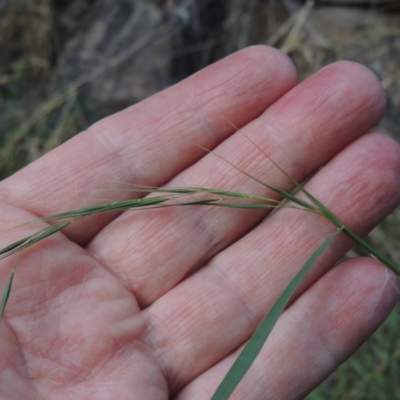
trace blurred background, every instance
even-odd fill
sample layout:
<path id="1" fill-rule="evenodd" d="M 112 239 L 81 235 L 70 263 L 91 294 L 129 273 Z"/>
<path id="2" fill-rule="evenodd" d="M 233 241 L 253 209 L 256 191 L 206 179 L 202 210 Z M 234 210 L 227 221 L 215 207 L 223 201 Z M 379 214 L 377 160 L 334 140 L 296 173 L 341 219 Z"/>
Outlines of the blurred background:
<path id="1" fill-rule="evenodd" d="M 388 97 L 388 111 L 377 128 L 400 141 L 400 0 L 112 0 L 0 0 L 0 178 L 6 177 L 103 117 L 120 110 L 183 79 L 194 72 L 239 49 L 254 44 L 267 44 L 279 48 L 290 56 L 296 65 L 302 80 L 324 65 L 340 59 L 356 60 L 371 69 L 382 82 Z M 396 307 L 386 322 L 358 352 L 309 396 L 307 400 L 328 399 L 400 399 L 400 307 Z M 400 207 L 369 235 L 368 240 L 399 265 L 400 261 Z M 363 252 L 356 248 L 349 257 Z"/>

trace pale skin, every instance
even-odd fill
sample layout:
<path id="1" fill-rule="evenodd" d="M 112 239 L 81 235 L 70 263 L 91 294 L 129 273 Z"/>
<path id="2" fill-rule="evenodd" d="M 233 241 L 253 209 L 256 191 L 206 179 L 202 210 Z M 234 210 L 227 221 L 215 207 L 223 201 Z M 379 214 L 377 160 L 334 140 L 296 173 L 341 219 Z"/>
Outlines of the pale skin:
<path id="1" fill-rule="evenodd" d="M 18 261 L 13 290 L 0 329 L 0 398 L 5 399 L 141 399 L 209 399 L 244 344 L 287 283 L 313 251 L 335 230 L 332 225 L 318 216 L 285 208 L 265 219 L 266 212 L 195 206 L 89 217 L 23 253 Z M 1 225 L 4 229 L 47 215 L 96 203 L 134 197 L 127 184 L 211 187 L 267 195 L 271 193 L 213 154 L 205 154 L 195 143 L 208 148 L 271 185 L 287 187 L 287 181 L 241 132 L 262 147 L 280 166 L 300 181 L 319 170 L 307 183 L 307 189 L 332 210 L 351 228 L 363 236 L 399 203 L 400 148 L 390 137 L 368 132 L 384 114 L 385 96 L 377 79 L 364 67 L 347 61 L 328 66 L 297 86 L 295 70 L 290 60 L 276 50 L 259 46 L 241 51 L 209 67 L 181 83 L 95 125 L 0 184 Z M 394 305 L 398 294 L 397 277 L 372 258 L 351 259 L 333 267 L 352 244 L 345 236 L 340 236 L 315 266 L 280 319 L 264 349 L 232 398 L 237 399 L 302 399 L 356 349 L 381 324 Z M 40 226 L 30 225 L 0 232 L 1 247 L 37 230 Z M 1 288 L 5 284 L 15 257 L 1 261 Z"/>

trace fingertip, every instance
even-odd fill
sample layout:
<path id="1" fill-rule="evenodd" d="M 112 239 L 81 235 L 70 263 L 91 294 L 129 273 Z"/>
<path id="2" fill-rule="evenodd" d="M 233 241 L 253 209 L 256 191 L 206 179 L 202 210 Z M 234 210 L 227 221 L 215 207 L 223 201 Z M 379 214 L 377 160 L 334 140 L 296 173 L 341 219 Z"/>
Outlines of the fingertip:
<path id="1" fill-rule="evenodd" d="M 399 289 L 398 278 L 391 270 L 375 259 L 365 257 L 346 260 L 337 266 L 326 275 L 320 288 L 320 292 L 331 297 L 333 300 L 325 302 L 325 333 L 320 333 L 324 336 L 326 345 L 334 359 L 339 363 L 344 360 L 375 332 L 388 316 L 397 302 Z M 332 332 L 334 326 L 336 333 Z"/>
<path id="2" fill-rule="evenodd" d="M 359 63 L 346 60 L 342 60 L 333 63 L 323 68 L 318 72 L 321 76 L 330 75 L 334 75 L 336 84 L 348 89 L 342 93 L 346 95 L 342 97 L 344 101 L 346 101 L 346 97 L 361 96 L 363 101 L 359 103 L 363 106 L 364 113 L 366 105 L 373 113 L 376 121 L 378 121 L 383 115 L 385 111 L 387 101 L 386 94 L 381 83 L 378 78 L 370 69 Z"/>
<path id="3" fill-rule="evenodd" d="M 377 76 L 373 72 L 372 70 L 360 63 L 348 60 L 339 60 L 325 66 L 320 71 L 330 70 L 335 71 L 336 74 L 342 75 L 346 78 L 351 77 L 350 81 L 351 80 L 363 80 L 370 85 L 375 89 L 381 91 L 384 96 L 383 88 Z"/>
<path id="4" fill-rule="evenodd" d="M 348 207 L 351 207 L 351 203 L 356 204 L 367 212 L 369 212 L 368 217 L 372 224 L 377 224 L 383 219 L 397 206 L 400 201 L 400 187 L 398 183 L 400 175 L 400 145 L 390 137 L 386 135 L 378 133 L 369 133 L 362 136 L 352 143 L 332 161 L 336 164 L 336 170 L 337 176 L 341 176 L 341 182 L 338 182 L 338 189 L 344 188 L 346 180 L 348 183 L 348 189 L 347 194 L 352 193 L 352 196 L 346 196 L 343 191 L 342 202 L 343 207 L 348 202 Z M 355 207 L 353 207 L 355 212 L 359 212 Z"/>
<path id="5" fill-rule="evenodd" d="M 377 318 L 377 326 L 380 325 L 397 302 L 399 291 L 399 278 L 394 272 L 377 260 L 371 257 L 362 257 L 346 260 L 337 266 L 338 273 L 343 275 L 343 279 L 347 280 L 347 285 L 353 288 L 353 292 L 362 300 L 362 305 L 365 309 L 366 313 Z"/>
<path id="6" fill-rule="evenodd" d="M 277 75 L 275 78 L 279 80 L 282 79 L 282 83 L 286 84 L 290 88 L 296 85 L 298 78 L 297 70 L 292 60 L 284 53 L 276 48 L 264 45 L 253 45 L 237 53 L 238 55 L 246 57 L 255 68 L 259 68 L 263 71 L 269 70 L 272 68 L 276 68 Z"/>
<path id="7" fill-rule="evenodd" d="M 242 87 L 241 95 L 251 98 L 260 98 L 259 102 L 261 106 L 260 113 L 271 104 L 277 100 L 297 84 L 297 72 L 293 63 L 289 57 L 277 49 L 268 46 L 260 45 L 255 45 L 239 51 L 208 67 L 189 78 L 195 90 L 207 94 L 211 88 L 221 87 L 221 95 L 225 96 L 235 88 Z M 213 103 L 216 97 L 210 100 Z"/>
<path id="8" fill-rule="evenodd" d="M 369 141 L 369 146 L 375 156 L 374 157 L 384 178 L 385 177 L 388 182 L 393 188 L 397 190 L 398 194 L 397 198 L 400 200 L 400 186 L 397 184 L 400 176 L 400 144 L 395 140 L 389 136 L 383 133 L 371 132 L 363 139 Z"/>

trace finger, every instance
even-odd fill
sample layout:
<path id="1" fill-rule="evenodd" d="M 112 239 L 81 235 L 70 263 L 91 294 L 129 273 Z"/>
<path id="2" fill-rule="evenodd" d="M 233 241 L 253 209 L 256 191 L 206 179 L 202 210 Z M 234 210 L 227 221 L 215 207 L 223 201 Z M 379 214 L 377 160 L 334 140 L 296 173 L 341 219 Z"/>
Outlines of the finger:
<path id="1" fill-rule="evenodd" d="M 375 330 L 384 320 L 394 306 L 398 296 L 398 281 L 396 276 L 373 259 L 354 259 L 345 262 L 328 273 L 307 291 L 288 309 L 282 315 L 257 359 L 232 396 L 232 400 L 237 399 L 259 400 L 264 399 L 302 399 L 331 373 L 359 347 Z M 189 384 L 178 394 L 177 399 L 210 399 L 219 384 L 240 352 L 236 351 Z"/>
<path id="2" fill-rule="evenodd" d="M 173 287 L 189 273 L 195 270 L 216 253 L 230 244 L 253 227 L 265 216 L 266 212 L 198 207 L 184 208 L 183 207 L 142 214 L 134 213 L 124 213 L 96 237 L 89 246 L 89 250 L 105 265 L 124 281 L 127 288 L 133 291 L 142 306 L 146 306 Z M 372 73 L 360 65 L 345 62 L 335 64 L 321 71 L 307 81 L 291 90 L 253 123 L 241 130 L 250 137 L 290 174 L 300 181 L 304 179 L 313 171 L 324 164 L 342 148 L 374 125 L 381 116 L 385 102 L 381 86 Z M 187 186 L 208 187 L 238 191 L 270 197 L 276 197 L 273 193 L 235 169 L 224 161 L 210 154 L 177 177 L 168 186 Z M 215 151 L 252 175 L 271 185 L 281 188 L 287 186 L 287 180 L 256 146 L 238 132 L 218 147 Z"/>
<path id="3" fill-rule="evenodd" d="M 147 339 L 168 372 L 171 388 L 178 389 L 227 355 L 248 339 L 272 304 L 309 257 L 335 229 L 332 223 L 316 215 L 292 209 L 281 209 L 240 240 L 213 258 L 207 266 L 181 283 L 147 309 L 149 316 L 149 335 Z M 307 189 L 332 210 L 351 229 L 363 235 L 390 212 L 400 200 L 400 189 L 397 184 L 400 173 L 400 148 L 393 140 L 383 135 L 371 134 L 361 138 L 340 153 L 307 183 Z M 352 244 L 344 234 L 336 240 L 320 258 L 302 285 L 302 292 L 345 254 Z"/>
<path id="4" fill-rule="evenodd" d="M 2 183 L 0 187 L 1 197 L 13 205 L 32 212 L 41 217 L 101 202 L 128 198 L 135 195 L 126 191 L 127 184 L 132 183 L 139 185 L 160 186 L 201 157 L 203 152 L 191 144 L 193 141 L 211 149 L 236 130 L 221 117 L 221 115 L 241 127 L 256 117 L 279 98 L 296 83 L 296 74 L 291 61 L 284 55 L 275 49 L 262 46 L 256 46 L 237 53 L 209 67 L 179 84 L 128 109 L 103 120 Z M 89 218 L 67 229 L 68 235 L 78 241 L 85 242 L 90 238 L 113 217 L 108 214 Z M 100 195 L 98 189 L 109 189 Z"/>

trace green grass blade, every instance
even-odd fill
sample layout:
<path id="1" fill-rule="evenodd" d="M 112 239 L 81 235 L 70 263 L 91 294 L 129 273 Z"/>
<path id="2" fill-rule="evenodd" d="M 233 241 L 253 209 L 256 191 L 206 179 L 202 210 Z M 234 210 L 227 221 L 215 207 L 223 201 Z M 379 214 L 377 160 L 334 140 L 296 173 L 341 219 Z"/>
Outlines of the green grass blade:
<path id="1" fill-rule="evenodd" d="M 8 301 L 10 295 L 13 279 L 14 277 L 15 267 L 13 267 L 5 288 L 4 291 L 1 305 L 0 312 L 0 320 L 1 322 L 5 309 L 6 305 Z"/>
<path id="2" fill-rule="evenodd" d="M 41 231 L 36 234 L 31 235 L 10 245 L 6 247 L 0 251 L 0 259 L 4 258 L 20 251 L 46 238 L 63 229 L 68 226 L 71 222 L 66 222 L 61 224 L 47 228 Z M 0 309 L 0 321 L 1 321 L 10 295 L 12 284 L 14 277 L 15 265 L 12 270 L 4 290 L 1 304 Z"/>
<path id="3" fill-rule="evenodd" d="M 211 400 L 227 400 L 233 392 L 253 363 L 260 351 L 277 321 L 287 305 L 296 290 L 308 272 L 316 262 L 321 255 L 339 234 L 343 229 L 337 229 L 337 231 L 326 240 L 311 256 L 292 280 L 274 304 L 253 335 L 223 380 L 213 396 Z"/>
<path id="4" fill-rule="evenodd" d="M 0 250 L 0 260 L 1 260 L 19 252 L 29 247 L 46 238 L 63 229 L 71 223 L 71 221 L 47 228 L 35 234 L 26 237 L 11 244 Z"/>
<path id="5" fill-rule="evenodd" d="M 352 238 L 355 242 L 361 246 L 368 252 L 384 264 L 390 269 L 398 276 L 400 276 L 400 270 L 396 265 L 395 267 L 394 263 L 374 248 L 367 242 L 355 233 L 345 226 L 343 230 L 348 236 Z"/>
<path id="6" fill-rule="evenodd" d="M 243 192 L 228 191 L 219 189 L 209 188 L 190 187 L 180 188 L 167 187 L 163 188 L 155 188 L 143 190 L 147 193 L 165 193 L 186 194 L 186 195 L 202 193 L 206 193 L 224 196 L 225 197 L 259 200 L 276 204 L 280 203 L 280 200 L 254 195 Z"/>
<path id="7" fill-rule="evenodd" d="M 29 237 L 21 239 L 5 247 L 0 250 L 0 256 L 4 254 L 8 254 L 13 251 L 17 250 L 18 251 L 27 241 L 30 237 L 29 235 Z"/>
<path id="8" fill-rule="evenodd" d="M 40 241 L 67 227 L 73 221 L 69 221 L 53 226 L 44 229 L 32 235 L 26 237 L 11 244 L 0 250 L 0 260 L 10 256 L 26 248 L 31 246 Z"/>
<path id="9" fill-rule="evenodd" d="M 58 225 L 52 226 L 39 232 L 38 234 L 32 235 L 30 241 L 29 239 L 30 245 L 31 245 L 43 240 L 48 237 L 65 228 L 71 223 L 69 222 L 65 222 Z"/>
<path id="10" fill-rule="evenodd" d="M 216 205 L 224 207 L 243 208 L 274 208 L 280 206 L 279 202 L 269 199 L 238 192 L 227 192 L 215 189 L 191 188 L 174 188 L 170 189 L 161 189 L 156 191 L 168 192 L 171 196 L 162 196 L 139 199 L 118 201 L 91 206 L 56 214 L 33 221 L 36 222 L 65 221 L 61 223 L 44 229 L 32 235 L 28 236 L 0 249 L 0 260 L 31 246 L 61 230 L 79 219 L 95 214 L 117 211 L 151 209 L 176 206 L 205 205 Z M 236 198 L 257 200 L 261 200 L 265 202 L 264 204 L 240 203 L 223 203 L 223 198 L 190 199 L 176 203 L 168 203 L 168 201 L 202 193 L 217 194 L 231 198 Z"/>
<path id="11" fill-rule="evenodd" d="M 128 200 L 118 201 L 90 206 L 75 210 L 52 215 L 41 219 L 44 221 L 58 220 L 65 219 L 69 219 L 74 220 L 82 218 L 86 216 L 102 213 L 114 211 L 122 211 L 135 208 L 143 208 L 156 205 L 167 201 L 172 199 L 173 197 L 161 196 L 163 197 L 157 197 L 147 198 Z"/>
<path id="12" fill-rule="evenodd" d="M 400 269 L 393 264 L 387 257 L 380 253 L 367 242 L 346 226 L 343 223 L 338 217 L 308 191 L 304 187 L 304 186 L 292 179 L 296 185 L 299 190 L 305 194 L 308 198 L 315 206 L 319 210 L 319 214 L 329 220 L 339 228 L 342 228 L 344 233 L 354 240 L 355 242 L 380 261 L 393 271 L 396 275 L 400 276 Z"/>
<path id="13" fill-rule="evenodd" d="M 242 134 L 267 157 L 293 184 L 297 190 L 301 191 L 311 202 L 317 211 L 317 213 L 329 220 L 339 228 L 343 228 L 343 232 L 353 239 L 355 242 L 376 258 L 383 263 L 397 275 L 400 276 L 400 269 L 393 264 L 389 259 L 375 249 L 371 245 L 342 223 L 340 219 L 322 203 L 308 191 L 306 190 L 304 186 L 295 179 L 277 164 L 264 150 L 245 134 Z M 289 199 L 286 195 L 285 197 Z"/>

